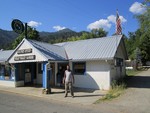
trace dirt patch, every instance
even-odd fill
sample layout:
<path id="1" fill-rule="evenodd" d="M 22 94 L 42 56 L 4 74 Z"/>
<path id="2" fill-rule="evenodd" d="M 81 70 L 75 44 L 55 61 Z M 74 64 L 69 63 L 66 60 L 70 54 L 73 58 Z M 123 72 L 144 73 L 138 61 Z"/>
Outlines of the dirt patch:
<path id="1" fill-rule="evenodd" d="M 128 80 L 127 85 L 128 87 L 124 94 L 119 97 L 118 98 L 111 101 L 103 102 L 97 105 L 99 108 L 103 107 L 105 108 L 101 108 L 106 112 L 113 113 L 131 113 L 148 113 L 150 110 L 150 70 L 146 70 L 148 71 L 144 71 L 135 76 L 130 77 Z"/>

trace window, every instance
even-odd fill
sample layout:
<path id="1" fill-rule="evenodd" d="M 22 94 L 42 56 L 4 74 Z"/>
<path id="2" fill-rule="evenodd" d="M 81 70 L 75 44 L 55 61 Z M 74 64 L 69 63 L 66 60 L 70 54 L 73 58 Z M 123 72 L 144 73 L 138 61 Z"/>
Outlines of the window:
<path id="1" fill-rule="evenodd" d="M 123 59 L 119 58 L 116 58 L 115 61 L 115 66 L 123 66 Z"/>
<path id="2" fill-rule="evenodd" d="M 84 62 L 74 62 L 73 65 L 73 73 L 77 75 L 84 75 L 86 68 L 86 63 Z"/>
<path id="3" fill-rule="evenodd" d="M 5 66 L 0 64 L 0 76 L 4 76 L 5 74 Z"/>

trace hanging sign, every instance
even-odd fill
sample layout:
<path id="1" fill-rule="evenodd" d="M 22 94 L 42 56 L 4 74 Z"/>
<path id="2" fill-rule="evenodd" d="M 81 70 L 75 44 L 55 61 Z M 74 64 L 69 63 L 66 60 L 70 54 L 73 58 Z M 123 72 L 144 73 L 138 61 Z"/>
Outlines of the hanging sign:
<path id="1" fill-rule="evenodd" d="M 17 33 L 20 34 L 24 32 L 24 27 L 23 23 L 19 20 L 18 19 L 14 19 L 11 24 L 12 29 Z"/>

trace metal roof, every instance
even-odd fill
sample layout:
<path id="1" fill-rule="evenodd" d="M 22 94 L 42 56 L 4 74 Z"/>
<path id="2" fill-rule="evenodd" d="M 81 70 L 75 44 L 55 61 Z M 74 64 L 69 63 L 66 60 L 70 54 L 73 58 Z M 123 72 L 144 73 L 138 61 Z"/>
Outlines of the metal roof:
<path id="1" fill-rule="evenodd" d="M 29 40 L 28 38 L 28 41 L 37 49 L 49 60 L 67 60 L 67 57 L 64 47 L 59 46 L 50 44 L 48 43 L 41 42 L 33 40 Z"/>
<path id="2" fill-rule="evenodd" d="M 71 42 L 65 42 L 56 44 L 54 45 L 58 45 L 65 48 L 66 52 L 68 56 L 68 59 L 77 60 L 86 60 L 103 59 L 113 59 L 114 57 L 119 44 L 122 37 L 122 35 L 116 35 L 114 36 L 106 37 L 90 39 L 86 40 L 82 40 Z"/>
<path id="3" fill-rule="evenodd" d="M 28 39 L 24 39 L 24 40 L 28 40 L 27 41 L 47 58 L 47 60 L 78 60 L 82 61 L 91 60 L 107 60 L 112 59 L 114 58 L 118 47 L 122 38 L 122 35 L 116 35 L 114 36 L 106 37 L 90 39 L 86 40 L 82 40 L 71 42 L 66 42 L 54 44 L 51 44 L 37 41 Z M 12 55 L 13 51 L 13 50 L 9 51 L 0 51 L 0 61 L 5 61 Z"/>
<path id="4" fill-rule="evenodd" d="M 0 51 L 0 62 L 4 62 L 7 61 L 9 57 L 10 57 L 14 50 L 4 50 Z"/>

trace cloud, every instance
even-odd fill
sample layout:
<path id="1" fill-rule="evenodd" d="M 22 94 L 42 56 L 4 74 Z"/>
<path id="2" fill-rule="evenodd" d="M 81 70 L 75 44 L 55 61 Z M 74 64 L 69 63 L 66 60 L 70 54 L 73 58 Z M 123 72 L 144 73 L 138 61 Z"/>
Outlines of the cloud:
<path id="1" fill-rule="evenodd" d="M 137 2 L 133 3 L 129 9 L 129 11 L 133 13 L 134 14 L 141 14 L 145 12 L 146 10 L 146 6 L 141 3 Z"/>
<path id="2" fill-rule="evenodd" d="M 116 23 L 116 16 L 115 15 L 111 15 L 107 17 L 108 21 L 114 23 Z M 128 22 L 127 21 L 123 16 L 119 16 L 119 18 L 120 18 L 122 23 Z"/>
<path id="3" fill-rule="evenodd" d="M 122 23 L 128 22 L 127 21 L 123 16 L 119 16 L 119 18 L 120 18 Z"/>
<path id="4" fill-rule="evenodd" d="M 115 24 L 116 22 L 116 16 L 115 15 L 111 15 L 106 18 L 108 19 L 101 19 L 92 23 L 87 26 L 87 29 L 91 29 L 89 30 L 102 28 L 105 30 L 109 30 L 111 28 L 112 24 Z M 123 16 L 119 16 L 121 20 L 122 23 L 128 22 L 127 21 Z"/>
<path id="5" fill-rule="evenodd" d="M 107 17 L 108 21 L 114 23 L 116 23 L 116 16 L 115 15 L 111 15 Z"/>
<path id="6" fill-rule="evenodd" d="M 107 19 L 101 19 L 99 20 L 94 22 L 88 25 L 87 28 L 91 30 L 94 29 L 102 28 L 106 30 L 108 30 L 111 26 L 111 25 Z"/>
<path id="7" fill-rule="evenodd" d="M 31 21 L 27 23 L 29 24 L 28 25 L 32 27 L 39 27 L 37 26 L 41 25 L 43 24 L 41 22 Z"/>
<path id="8" fill-rule="evenodd" d="M 53 26 L 53 30 L 54 28 L 57 32 L 58 31 L 65 29 L 67 27 L 62 27 L 58 25 L 59 26 Z"/>

